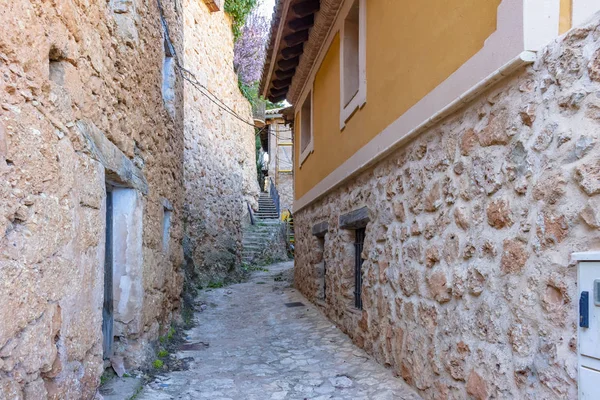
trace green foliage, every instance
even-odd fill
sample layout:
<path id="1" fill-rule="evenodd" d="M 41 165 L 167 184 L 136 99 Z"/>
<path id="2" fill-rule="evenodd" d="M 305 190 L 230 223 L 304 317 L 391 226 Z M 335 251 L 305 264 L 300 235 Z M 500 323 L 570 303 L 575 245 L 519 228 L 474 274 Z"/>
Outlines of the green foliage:
<path id="1" fill-rule="evenodd" d="M 163 358 L 168 356 L 169 354 L 168 350 L 162 349 L 157 353 L 159 354 L 157 354 L 159 358 Z"/>
<path id="2" fill-rule="evenodd" d="M 176 332 L 174 327 L 171 327 L 169 330 L 168 335 L 167 333 L 167 338 L 170 340 L 172 340 L 174 336 L 174 335 Z"/>
<path id="3" fill-rule="evenodd" d="M 258 92 L 258 87 L 259 83 L 257 82 L 251 85 L 244 84 L 241 79 L 240 80 L 238 76 L 238 85 L 241 92 L 244 97 L 253 105 L 255 104 L 259 97 Z"/>
<path id="4" fill-rule="evenodd" d="M 164 362 L 162 360 L 156 359 L 152 364 L 155 369 L 160 369 L 164 366 Z"/>
<path id="5" fill-rule="evenodd" d="M 266 109 L 269 110 L 273 109 L 282 108 L 284 107 L 284 102 L 272 103 L 271 101 L 267 100 L 266 101 Z"/>
<path id="6" fill-rule="evenodd" d="M 159 337 L 159 342 L 163 344 L 166 343 L 167 339 L 167 337 L 166 336 L 163 336 Z"/>
<path id="7" fill-rule="evenodd" d="M 253 272 L 257 271 L 264 272 L 268 272 L 270 271 L 266 268 L 259 266 L 254 265 L 242 264 L 242 266 L 241 268 L 246 272 Z"/>
<path id="8" fill-rule="evenodd" d="M 241 30 L 245 23 L 248 16 L 256 5 L 258 0 L 225 0 L 224 11 L 229 14 L 232 18 L 232 27 L 234 38 L 236 41 L 241 34 Z"/>
<path id="9" fill-rule="evenodd" d="M 109 370 L 107 369 L 102 375 L 100 378 L 100 385 L 103 385 L 109 381 L 113 376 L 113 375 L 108 372 Z"/>
<path id="10" fill-rule="evenodd" d="M 207 287 L 211 289 L 215 289 L 222 288 L 224 285 L 224 283 L 219 281 L 220 282 L 210 282 Z"/>

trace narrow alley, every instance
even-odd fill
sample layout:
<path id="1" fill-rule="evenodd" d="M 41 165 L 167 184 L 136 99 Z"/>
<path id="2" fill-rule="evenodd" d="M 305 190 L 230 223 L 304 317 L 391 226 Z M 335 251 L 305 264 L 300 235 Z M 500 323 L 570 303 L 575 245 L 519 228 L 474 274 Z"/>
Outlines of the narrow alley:
<path id="1" fill-rule="evenodd" d="M 355 400 L 420 399 L 407 385 L 357 347 L 319 311 L 290 285 L 293 263 L 287 262 L 268 266 L 268 272 L 256 272 L 248 282 L 223 288 L 203 291 L 196 301 L 207 305 L 206 309 L 195 314 L 197 325 L 188 332 L 187 342 L 192 343 L 206 343 L 208 347 L 200 346 L 200 350 L 180 350 L 175 356 L 181 358 L 193 357 L 188 370 L 164 374 L 146 386 L 136 399 L 153 400 L 182 399 L 242 399 L 246 400 L 287 399 L 350 399 Z"/>

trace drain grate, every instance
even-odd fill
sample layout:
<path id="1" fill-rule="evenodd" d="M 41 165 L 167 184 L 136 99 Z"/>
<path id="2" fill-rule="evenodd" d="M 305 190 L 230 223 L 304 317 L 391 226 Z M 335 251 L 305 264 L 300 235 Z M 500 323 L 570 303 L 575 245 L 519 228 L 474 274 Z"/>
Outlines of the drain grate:
<path id="1" fill-rule="evenodd" d="M 302 307 L 305 305 L 301 302 L 293 302 L 289 303 L 285 303 L 285 306 L 289 308 L 296 307 Z"/>

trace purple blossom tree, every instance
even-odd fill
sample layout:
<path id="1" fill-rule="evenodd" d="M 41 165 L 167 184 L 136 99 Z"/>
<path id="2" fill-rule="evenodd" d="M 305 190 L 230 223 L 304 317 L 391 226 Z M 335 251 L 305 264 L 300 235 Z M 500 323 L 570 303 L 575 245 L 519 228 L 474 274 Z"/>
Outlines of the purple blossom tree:
<path id="1" fill-rule="evenodd" d="M 253 86 L 260 80 L 266 52 L 266 48 L 270 30 L 270 25 L 268 19 L 259 13 L 260 5 L 260 1 L 248 17 L 239 37 L 236 42 L 234 48 L 234 67 L 242 84 L 249 86 Z"/>

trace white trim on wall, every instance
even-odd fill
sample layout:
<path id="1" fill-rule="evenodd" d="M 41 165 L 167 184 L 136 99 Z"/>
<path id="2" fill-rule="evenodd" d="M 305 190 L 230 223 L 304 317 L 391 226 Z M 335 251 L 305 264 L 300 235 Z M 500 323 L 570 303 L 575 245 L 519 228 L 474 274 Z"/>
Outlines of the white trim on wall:
<path id="1" fill-rule="evenodd" d="M 411 128 L 412 124 L 424 117 L 423 110 L 434 103 L 435 96 L 443 96 L 444 89 L 436 88 L 423 99 L 385 129 L 299 199 L 294 201 L 294 210 L 298 211 L 322 197 L 339 186 L 345 181 L 372 166 L 377 162 L 419 134 L 439 123 L 445 117 L 465 106 L 477 96 L 494 84 L 515 72 L 519 68 L 534 62 L 536 58 L 536 54 L 532 52 L 522 52 L 515 58 L 483 79 L 476 85 L 470 88 L 436 113 L 429 114 L 429 118 L 425 117 L 422 122 Z M 455 79 L 444 81 L 444 84 L 452 85 Z"/>
<path id="2" fill-rule="evenodd" d="M 483 47 L 456 71 L 337 168 L 304 195 L 295 201 L 294 208 L 300 210 L 337 187 L 345 181 L 371 166 L 404 143 L 462 107 L 477 95 L 516 69 L 535 60 L 535 52 L 558 36 L 560 0 L 502 0 L 497 10 L 497 29 L 486 40 Z M 311 70 L 300 97 L 306 96 L 307 92 L 313 88 L 315 76 L 327 53 L 335 36 L 343 27 L 343 22 L 352 2 L 347 0 L 340 10 Z M 573 0 L 582 4 L 587 1 L 595 2 L 599 0 Z M 345 116 L 340 115 L 342 129 Z"/>
<path id="3" fill-rule="evenodd" d="M 345 34 L 345 24 L 341 23 L 340 36 L 340 129 L 344 129 L 346 123 L 358 108 L 362 108 L 366 103 L 367 78 L 366 77 L 366 35 L 367 29 L 366 0 L 355 0 L 359 2 L 359 52 L 358 56 L 359 66 L 359 86 L 357 92 L 349 103 L 345 105 L 345 84 L 344 67 L 345 47 L 343 42 Z M 344 22 L 355 1 L 350 1 L 345 3 L 339 17 Z"/>

